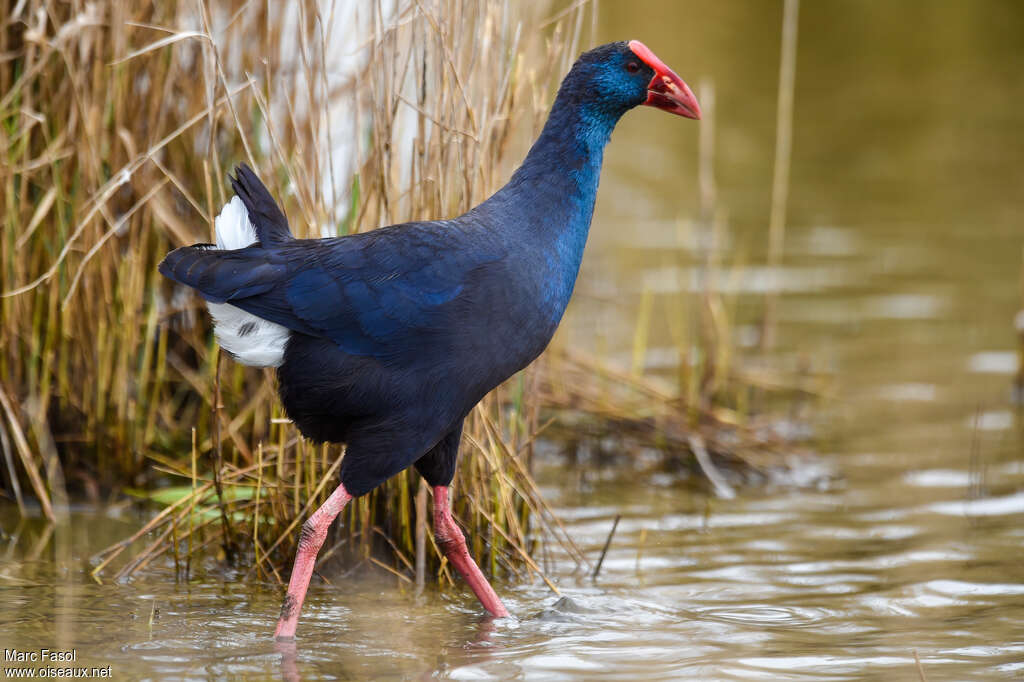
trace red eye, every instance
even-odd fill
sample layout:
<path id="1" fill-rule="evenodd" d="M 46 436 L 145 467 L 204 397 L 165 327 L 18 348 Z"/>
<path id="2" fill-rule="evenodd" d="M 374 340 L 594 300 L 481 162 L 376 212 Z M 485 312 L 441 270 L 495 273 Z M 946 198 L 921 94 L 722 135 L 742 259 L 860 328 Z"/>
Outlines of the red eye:
<path id="1" fill-rule="evenodd" d="M 626 70 L 631 73 L 635 73 L 639 71 L 640 67 L 638 63 L 631 61 L 625 65 Z"/>

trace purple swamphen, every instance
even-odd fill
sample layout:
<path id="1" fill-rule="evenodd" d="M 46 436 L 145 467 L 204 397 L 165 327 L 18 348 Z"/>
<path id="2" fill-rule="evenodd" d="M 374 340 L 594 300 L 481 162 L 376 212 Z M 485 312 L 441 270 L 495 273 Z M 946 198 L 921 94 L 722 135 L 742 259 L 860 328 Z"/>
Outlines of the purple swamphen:
<path id="1" fill-rule="evenodd" d="M 161 274 L 198 290 L 208 303 L 219 345 L 242 364 L 277 368 L 280 396 L 288 414 L 306 438 L 347 444 L 337 489 L 303 525 L 294 565 L 275 636 L 293 638 L 318 551 L 332 522 L 348 502 L 413 464 L 434 490 L 434 530 L 438 545 L 489 612 L 499 618 L 509 614 L 467 551 L 465 538 L 451 516 L 448 497 L 465 416 L 487 393 L 535 359 L 549 343 L 573 292 L 592 216 L 604 149 L 620 116 L 641 103 L 692 119 L 700 118 L 700 108 L 690 88 L 640 41 L 610 43 L 582 54 L 563 81 L 541 135 L 507 185 L 466 214 L 449 220 L 408 223 L 337 238 L 299 240 L 292 237 L 285 216 L 252 170 L 240 165 L 232 182 L 236 195 L 216 220 L 217 245 L 202 244 L 176 249 L 158 266 Z"/>

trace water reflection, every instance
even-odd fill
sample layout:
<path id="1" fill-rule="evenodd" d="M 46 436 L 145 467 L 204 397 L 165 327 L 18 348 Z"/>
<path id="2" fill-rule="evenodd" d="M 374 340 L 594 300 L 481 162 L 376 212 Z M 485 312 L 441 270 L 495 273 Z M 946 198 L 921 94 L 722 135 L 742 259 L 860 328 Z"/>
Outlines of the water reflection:
<path id="1" fill-rule="evenodd" d="M 883 499 L 904 490 L 902 504 L 877 505 L 853 484 L 838 493 L 803 492 L 712 502 L 709 514 L 681 512 L 679 491 L 669 488 L 624 490 L 611 481 L 590 493 L 595 505 L 564 507 L 568 529 L 590 555 L 599 551 L 615 513 L 625 512 L 598 583 L 561 574 L 559 598 L 538 583 L 500 586 L 517 619 L 482 619 L 470 596 L 426 590 L 419 604 L 390 580 L 371 576 L 311 588 L 307 616 L 296 645 L 275 643 L 270 638 L 279 595 L 274 586 L 218 580 L 214 573 L 187 584 L 175 584 L 171 573 L 158 570 L 125 585 L 95 585 L 73 570 L 70 585 L 58 580 L 65 571 L 49 559 L 23 560 L 46 534 L 42 522 L 23 526 L 20 541 L 9 537 L 0 569 L 0 624 L 7 646 L 44 646 L 52 635 L 54 618 L 67 618 L 70 643 L 90 659 L 132 678 L 205 679 L 209 677 L 267 675 L 298 679 L 555 677 L 757 679 L 784 675 L 814 678 L 913 677 L 915 647 L 931 673 L 964 680 L 974 669 L 1016 670 L 1021 648 L 995 644 L 1020 634 L 1018 615 L 1024 606 L 1020 566 L 1011 552 L 1019 552 L 1024 501 L 1018 493 L 963 500 L 970 477 L 964 470 L 935 470 L 911 476 L 890 463 L 876 478 Z M 71 528 L 115 535 L 120 523 L 90 515 L 73 515 Z M 1000 467 L 1006 486 L 1024 486 L 1024 466 Z M 94 549 L 81 540 L 71 542 L 72 567 Z M 570 489 L 558 496 L 564 505 L 574 498 Z"/>
<path id="2" fill-rule="evenodd" d="M 1024 5 L 989 0 L 803 3 L 799 55 L 791 206 L 785 262 L 777 271 L 763 266 L 773 140 L 779 4 L 754 0 L 663 2 L 601 3 L 600 40 L 640 37 L 691 81 L 710 76 L 717 86 L 717 190 L 729 223 L 715 242 L 723 268 L 716 280 L 729 299 L 736 345 L 754 346 L 761 298 L 770 285 L 781 289 L 779 366 L 793 368 L 799 356 L 836 377 L 840 396 L 817 410 L 818 450 L 844 477 L 823 491 L 808 485 L 825 477 L 777 480 L 727 501 L 702 498 L 675 475 L 604 471 L 586 477 L 555 459 L 540 473 L 546 494 L 584 550 L 596 557 L 616 514 L 624 515 L 597 583 L 578 579 L 553 555 L 561 599 L 538 582 L 498 586 L 518 621 L 482 621 L 471 595 L 428 589 L 419 601 L 392 580 L 374 575 L 311 587 L 296 648 L 271 642 L 280 588 L 223 575 L 213 561 L 186 584 L 158 563 L 131 583 L 97 585 L 86 578 L 89 555 L 136 530 L 142 518 L 76 509 L 66 527 L 18 520 L 6 506 L 0 515 L 0 631 L 4 647 L 74 646 L 95 665 L 113 665 L 115 677 L 197 679 L 237 677 L 523 679 L 918 679 L 915 650 L 929 679 L 986 679 L 1024 675 L 1024 476 L 1020 414 L 1008 404 L 1009 378 L 1017 369 L 1013 317 L 1020 305 L 1024 100 Z M 559 340 L 604 353 L 628 366 L 639 298 L 653 293 L 656 311 L 679 304 L 680 294 L 697 289 L 710 240 L 685 219 L 696 212 L 695 130 L 639 113 L 624 120 L 608 153 L 596 218 L 577 294 Z M 645 365 L 670 376 L 679 357 L 667 327 L 653 324 Z"/>
<path id="3" fill-rule="evenodd" d="M 287 682 L 298 682 L 302 679 L 298 667 L 298 655 L 296 641 L 275 642 L 274 650 L 281 655 L 280 668 L 280 677 Z"/>

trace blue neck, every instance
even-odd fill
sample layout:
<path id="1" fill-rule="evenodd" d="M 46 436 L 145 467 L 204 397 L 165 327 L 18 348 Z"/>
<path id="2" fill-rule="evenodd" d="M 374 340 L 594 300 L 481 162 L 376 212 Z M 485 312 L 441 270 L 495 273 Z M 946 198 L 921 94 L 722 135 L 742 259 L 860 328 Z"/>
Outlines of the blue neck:
<path id="1" fill-rule="evenodd" d="M 580 265 L 592 217 L 605 145 L 622 112 L 594 111 L 562 87 L 543 130 L 521 166 L 503 188 L 478 207 L 479 215 L 488 217 L 514 241 L 527 244 L 527 256 L 534 264 L 535 272 L 545 280 L 545 300 L 549 307 L 552 322 L 557 323 L 569 301 Z"/>
<path id="2" fill-rule="evenodd" d="M 605 112 L 593 112 L 564 92 L 560 92 L 542 132 L 519 169 L 514 173 L 508 184 L 494 196 L 507 200 L 515 198 L 519 208 L 532 217 L 528 224 L 542 229 L 545 233 L 568 232 L 580 233 L 583 242 L 589 228 L 599 180 L 604 148 L 619 117 Z"/>

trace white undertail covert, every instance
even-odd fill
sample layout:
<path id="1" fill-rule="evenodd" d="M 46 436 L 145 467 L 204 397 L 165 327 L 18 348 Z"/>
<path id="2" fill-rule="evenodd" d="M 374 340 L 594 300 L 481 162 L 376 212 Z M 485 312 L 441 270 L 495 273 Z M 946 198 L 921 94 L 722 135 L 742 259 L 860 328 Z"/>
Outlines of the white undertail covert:
<path id="1" fill-rule="evenodd" d="M 276 367 L 282 365 L 289 329 L 258 317 L 230 304 L 207 303 L 207 306 L 214 322 L 214 332 L 219 345 L 242 364 L 258 367 Z M 224 207 L 215 220 L 216 249 L 233 250 L 244 248 L 258 241 L 255 229 L 240 198 L 236 195 Z"/>

